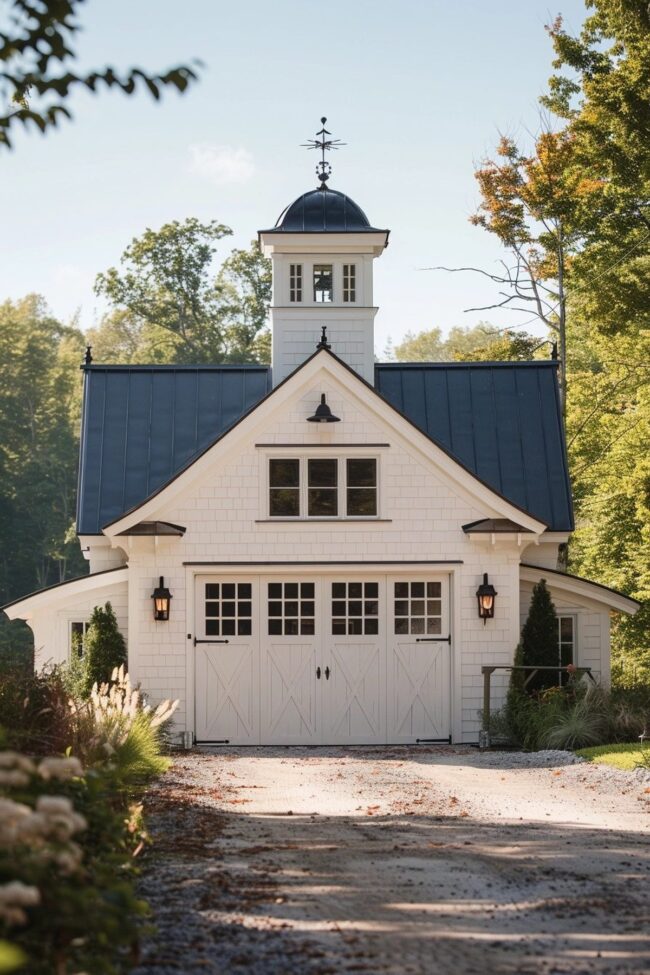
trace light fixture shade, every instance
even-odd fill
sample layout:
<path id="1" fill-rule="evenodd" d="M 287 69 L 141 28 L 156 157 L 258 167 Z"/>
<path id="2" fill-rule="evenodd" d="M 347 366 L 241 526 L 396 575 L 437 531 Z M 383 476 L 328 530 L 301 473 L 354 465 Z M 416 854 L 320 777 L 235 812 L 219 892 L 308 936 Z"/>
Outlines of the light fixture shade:
<path id="1" fill-rule="evenodd" d="M 326 402 L 326 395 L 321 393 L 321 401 L 313 415 L 307 418 L 308 422 L 327 423 L 340 422 L 340 418 L 334 415 Z"/>
<path id="2" fill-rule="evenodd" d="M 159 580 L 159 586 L 154 589 L 151 597 L 153 601 L 153 613 L 155 621 L 168 621 L 170 614 L 170 603 L 172 596 L 168 588 L 164 587 L 164 578 L 162 575 Z"/>
<path id="3" fill-rule="evenodd" d="M 488 574 L 484 572 L 483 582 L 478 588 L 476 593 L 478 604 L 478 612 L 479 618 L 483 619 L 484 625 L 488 619 L 492 619 L 494 616 L 495 598 L 497 595 L 496 589 L 488 582 Z"/>

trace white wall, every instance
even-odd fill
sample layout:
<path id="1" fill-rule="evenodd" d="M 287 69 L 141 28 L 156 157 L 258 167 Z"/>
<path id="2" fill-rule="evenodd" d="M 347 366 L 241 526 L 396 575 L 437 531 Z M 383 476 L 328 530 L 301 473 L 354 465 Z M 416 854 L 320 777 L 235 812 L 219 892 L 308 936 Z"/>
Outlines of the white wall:
<path id="1" fill-rule="evenodd" d="M 132 539 L 129 566 L 129 621 L 131 673 L 154 698 L 175 697 L 182 699 L 176 727 L 193 727 L 193 702 L 186 689 L 191 685 L 193 650 L 191 635 L 192 570 L 183 566 L 186 561 L 239 562 L 294 561 L 369 561 L 464 560 L 454 573 L 453 715 L 455 740 L 476 740 L 482 697 L 481 664 L 511 664 L 519 630 L 519 554 L 515 545 L 490 547 L 470 541 L 462 532 L 462 524 L 497 514 L 451 483 L 442 467 L 436 467 L 372 411 L 331 377 L 324 375 L 300 390 L 280 412 L 267 412 L 247 440 L 155 516 L 187 527 L 184 538 L 171 540 Z M 265 493 L 261 488 L 266 464 L 265 451 L 254 443 L 326 443 L 334 440 L 338 443 L 389 443 L 380 449 L 381 517 L 388 520 L 373 522 L 281 523 L 265 521 Z M 484 626 L 477 616 L 476 588 L 487 571 L 498 592 L 495 619 Z M 168 623 L 153 622 L 150 593 L 160 574 L 173 593 L 171 617 Z M 326 429 L 305 422 L 322 392 L 342 422 Z M 495 680 L 496 692 L 506 681 Z"/>

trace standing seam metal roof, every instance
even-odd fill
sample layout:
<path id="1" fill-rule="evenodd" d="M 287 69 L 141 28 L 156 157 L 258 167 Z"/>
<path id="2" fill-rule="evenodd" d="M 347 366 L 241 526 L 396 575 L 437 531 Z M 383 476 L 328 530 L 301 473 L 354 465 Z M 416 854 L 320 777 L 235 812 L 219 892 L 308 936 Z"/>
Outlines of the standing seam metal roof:
<path id="1" fill-rule="evenodd" d="M 77 529 L 80 534 L 100 534 L 102 527 L 144 501 L 196 458 L 271 391 L 271 373 L 267 366 L 92 366 L 86 367 L 78 494 Z M 502 496 L 559 532 L 573 529 L 570 483 L 559 407 L 556 364 L 544 361 L 527 363 L 449 363 L 377 364 L 375 372 L 376 391 L 431 439 Z"/>
<path id="2" fill-rule="evenodd" d="M 433 440 L 442 446 L 482 480 L 520 507 L 547 524 L 552 531 L 567 531 L 573 528 L 572 500 L 557 383 L 557 363 L 550 361 L 504 362 L 381 364 L 375 366 L 375 385 L 378 392 Z"/>

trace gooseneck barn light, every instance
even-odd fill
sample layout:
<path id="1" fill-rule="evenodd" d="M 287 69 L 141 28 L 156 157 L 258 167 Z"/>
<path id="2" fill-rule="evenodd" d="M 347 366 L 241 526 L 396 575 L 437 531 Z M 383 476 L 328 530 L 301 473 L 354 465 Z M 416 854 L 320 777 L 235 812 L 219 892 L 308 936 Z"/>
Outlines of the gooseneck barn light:
<path id="1" fill-rule="evenodd" d="M 307 418 L 308 422 L 327 423 L 340 422 L 340 418 L 334 415 L 326 401 L 326 396 L 323 392 L 321 395 L 321 400 L 314 414 Z"/>
<path id="2" fill-rule="evenodd" d="M 152 596 L 154 611 L 154 620 L 159 621 L 168 621 L 170 614 L 170 603 L 172 596 L 168 588 L 164 587 L 164 578 L 162 575 L 159 580 L 159 586 L 154 589 Z"/>
<path id="3" fill-rule="evenodd" d="M 483 578 L 483 582 L 478 588 L 476 592 L 478 603 L 478 612 L 479 618 L 483 619 L 484 625 L 488 619 L 492 619 L 494 615 L 495 598 L 497 595 L 496 589 L 488 582 L 488 574 L 484 573 Z"/>

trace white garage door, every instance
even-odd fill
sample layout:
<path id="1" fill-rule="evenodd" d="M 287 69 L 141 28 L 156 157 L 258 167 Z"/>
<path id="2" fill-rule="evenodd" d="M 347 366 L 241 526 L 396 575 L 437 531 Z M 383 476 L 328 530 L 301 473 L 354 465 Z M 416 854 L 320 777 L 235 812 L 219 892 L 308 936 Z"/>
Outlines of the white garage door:
<path id="1" fill-rule="evenodd" d="M 369 744 L 448 740 L 450 733 L 450 669 L 449 590 L 447 578 L 369 576 L 225 578 L 197 577 L 195 654 L 196 740 L 238 744 Z"/>

